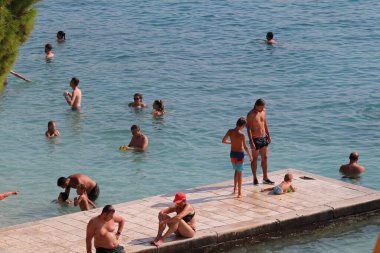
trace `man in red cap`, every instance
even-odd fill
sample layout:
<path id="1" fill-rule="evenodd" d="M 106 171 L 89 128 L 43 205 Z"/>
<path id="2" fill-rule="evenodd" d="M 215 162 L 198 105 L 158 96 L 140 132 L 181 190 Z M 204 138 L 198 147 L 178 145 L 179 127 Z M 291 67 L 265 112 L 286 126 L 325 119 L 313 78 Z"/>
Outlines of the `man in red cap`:
<path id="1" fill-rule="evenodd" d="M 175 196 L 173 202 L 176 204 L 171 206 L 160 211 L 158 216 L 159 222 L 158 232 L 155 240 L 150 243 L 156 246 L 159 246 L 164 243 L 165 239 L 170 235 L 174 233 L 183 237 L 187 238 L 191 238 L 195 236 L 195 221 L 194 217 L 195 215 L 195 211 L 193 207 L 186 201 L 186 196 L 183 192 L 178 192 Z M 172 218 L 169 214 L 175 212 L 178 214 Z M 168 228 L 164 235 L 162 235 L 167 226 Z"/>

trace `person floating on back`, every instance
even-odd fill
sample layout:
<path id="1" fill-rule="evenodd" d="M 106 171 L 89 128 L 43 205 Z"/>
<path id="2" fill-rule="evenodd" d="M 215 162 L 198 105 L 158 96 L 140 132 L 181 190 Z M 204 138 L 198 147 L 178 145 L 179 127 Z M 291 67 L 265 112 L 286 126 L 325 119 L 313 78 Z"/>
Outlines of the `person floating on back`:
<path id="1" fill-rule="evenodd" d="M 132 125 L 131 128 L 132 135 L 133 135 L 130 142 L 127 147 L 124 145 L 119 148 L 121 150 L 134 150 L 143 151 L 147 149 L 148 147 L 148 137 L 143 134 L 140 130 L 139 126 L 137 125 Z"/>
<path id="2" fill-rule="evenodd" d="M 64 42 L 65 40 L 65 33 L 62 31 L 58 31 L 56 37 L 57 35 L 57 42 Z"/>
<path id="3" fill-rule="evenodd" d="M 88 198 L 86 191 L 86 186 L 83 184 L 79 184 L 77 187 L 77 193 L 79 196 L 74 198 L 74 204 L 75 206 L 79 205 L 81 210 L 81 211 L 85 211 L 90 210 L 90 209 L 89 205 L 94 206 L 92 207 L 96 208 L 96 205 L 90 200 Z"/>
<path id="4" fill-rule="evenodd" d="M 155 100 L 153 104 L 153 112 L 151 114 L 154 116 L 161 116 L 165 114 L 164 101 L 160 100 Z"/>
<path id="5" fill-rule="evenodd" d="M 293 176 L 291 173 L 287 173 L 284 177 L 284 181 L 283 181 L 278 185 L 277 186 L 264 189 L 261 189 L 261 192 L 270 191 L 271 191 L 276 195 L 284 194 L 288 192 L 295 192 L 295 187 L 292 186 L 292 182 Z"/>
<path id="6" fill-rule="evenodd" d="M 19 193 L 16 191 L 10 191 L 8 192 L 0 193 L 0 200 L 2 200 L 8 197 L 13 195 L 17 195 Z"/>
<path id="7" fill-rule="evenodd" d="M 350 162 L 348 164 L 342 165 L 341 166 L 339 172 L 345 177 L 352 178 L 356 178 L 360 177 L 361 173 L 363 173 L 365 170 L 366 169 L 362 166 L 358 164 L 359 155 L 358 152 L 352 152 L 349 157 Z"/>
<path id="8" fill-rule="evenodd" d="M 143 104 L 142 98 L 142 94 L 138 93 L 135 93 L 134 96 L 134 102 L 131 102 L 127 105 L 130 107 L 139 108 L 143 108 L 148 106 L 144 103 Z"/>
<path id="9" fill-rule="evenodd" d="M 47 138 L 51 138 L 59 136 L 61 136 L 59 131 L 56 129 L 56 125 L 55 121 L 49 121 L 48 124 L 48 129 L 45 133 L 45 135 Z"/>
<path id="10" fill-rule="evenodd" d="M 67 91 L 65 91 L 63 95 L 66 100 L 66 101 L 73 111 L 80 110 L 81 106 L 81 102 L 82 94 L 81 90 L 78 87 L 79 83 L 79 79 L 75 77 L 73 77 L 70 82 L 70 86 L 73 90 L 73 92 L 71 93 Z"/>
<path id="11" fill-rule="evenodd" d="M 266 38 L 265 42 L 268 44 L 276 44 L 277 42 L 273 39 L 274 35 L 272 32 L 268 32 L 266 36 Z"/>
<path id="12" fill-rule="evenodd" d="M 51 44 L 46 44 L 45 47 L 45 51 L 44 49 L 46 56 L 46 60 L 50 60 L 54 57 L 54 53 L 52 51 L 53 48 Z"/>
<path id="13" fill-rule="evenodd" d="M 246 141 L 244 133 L 242 131 L 246 125 L 246 121 L 244 117 L 238 119 L 235 129 L 229 129 L 223 138 L 221 143 L 231 144 L 231 150 L 230 155 L 232 166 L 235 171 L 234 178 L 234 186 L 233 193 L 236 194 L 236 189 L 238 185 L 238 193 L 237 197 L 240 198 L 242 197 L 242 190 L 241 192 L 242 184 L 242 175 L 244 160 L 244 150 L 246 151 L 249 157 L 250 161 L 252 161 L 252 157 L 250 152 L 246 144 Z"/>

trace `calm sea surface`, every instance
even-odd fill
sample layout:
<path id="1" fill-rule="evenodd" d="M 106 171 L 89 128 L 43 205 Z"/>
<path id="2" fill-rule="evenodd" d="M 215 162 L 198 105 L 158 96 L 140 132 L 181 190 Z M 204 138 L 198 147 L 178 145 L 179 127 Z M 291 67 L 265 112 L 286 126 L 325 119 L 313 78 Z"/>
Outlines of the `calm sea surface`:
<path id="1" fill-rule="evenodd" d="M 62 1 L 44 0 L 37 5 L 38 14 L 34 31 L 27 43 L 22 47 L 14 70 L 33 80 L 31 84 L 10 76 L 8 85 L 0 96 L 0 191 L 19 189 L 21 195 L 0 202 L 0 227 L 79 211 L 76 207 L 65 207 L 52 203 L 60 191 L 56 184 L 57 178 L 75 173 L 87 173 L 99 183 L 102 195 L 96 204 L 118 203 L 230 179 L 233 174 L 229 160 L 229 146 L 221 144 L 221 139 L 228 128 L 232 128 L 238 118 L 247 114 L 256 99 L 261 97 L 266 100 L 269 126 L 273 142 L 270 146 L 269 170 L 273 171 L 291 167 L 339 179 L 338 167 L 347 161 L 349 152 L 356 150 L 360 153 L 360 162 L 368 169 L 362 179 L 351 183 L 379 190 L 380 102 L 380 45 L 380 2 L 376 0 L 329 0 L 207 1 L 130 1 L 118 0 L 78 1 L 70 0 Z M 250 247 L 239 247 L 231 252 L 370 252 L 380 229 L 380 219 L 376 216 L 355 225 L 342 226 L 335 230 L 322 230 L 299 237 L 282 238 Z M 150 147 L 146 153 L 120 152 L 118 147 L 129 142 L 131 137 L 130 128 L 131 124 L 139 124 L 143 132 L 149 137 Z M 156 98 L 165 100 L 168 113 L 164 118 L 155 119 L 150 115 L 151 109 L 134 110 L 127 107 L 135 92 L 141 92 L 145 102 L 151 105 Z M 69 82 L 72 76 L 78 76 L 83 94 L 83 109 L 81 113 L 70 111 L 62 95 L 69 88 Z M 54 119 L 63 137 L 48 141 L 44 136 L 48 121 Z M 51 63 L 45 63 L 43 50 L 45 43 L 53 43 L 55 58 Z M 273 31 L 279 43 L 273 47 L 262 42 L 268 31 Z M 54 39 L 58 29 L 66 32 L 66 43 L 58 44 Z M 251 175 L 247 163 L 245 175 Z"/>

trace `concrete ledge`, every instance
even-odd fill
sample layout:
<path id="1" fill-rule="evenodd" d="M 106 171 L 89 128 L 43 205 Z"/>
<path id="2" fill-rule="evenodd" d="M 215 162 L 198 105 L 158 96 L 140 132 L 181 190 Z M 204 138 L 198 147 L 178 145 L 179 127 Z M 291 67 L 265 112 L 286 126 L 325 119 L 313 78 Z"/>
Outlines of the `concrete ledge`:
<path id="1" fill-rule="evenodd" d="M 372 194 L 361 197 L 354 198 L 336 202 L 332 202 L 325 205 L 329 207 L 333 208 L 334 217 L 335 219 L 351 215 L 367 212 L 375 210 L 380 209 L 380 193 L 374 193 L 376 194 Z"/>

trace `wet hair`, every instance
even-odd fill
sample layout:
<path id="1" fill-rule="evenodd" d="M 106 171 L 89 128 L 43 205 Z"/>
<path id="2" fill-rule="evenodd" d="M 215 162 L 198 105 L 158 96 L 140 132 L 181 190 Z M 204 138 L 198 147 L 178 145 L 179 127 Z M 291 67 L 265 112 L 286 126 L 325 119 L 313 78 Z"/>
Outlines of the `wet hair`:
<path id="1" fill-rule="evenodd" d="M 246 121 L 244 117 L 241 117 L 237 120 L 236 125 L 238 127 L 245 126 L 247 122 Z"/>
<path id="2" fill-rule="evenodd" d="M 62 187 L 65 183 L 67 179 L 68 178 L 63 177 L 59 177 L 61 178 L 58 178 L 57 182 L 57 186 L 58 186 Z"/>
<path id="3" fill-rule="evenodd" d="M 66 201 L 68 199 L 69 195 L 65 192 L 60 192 L 59 197 L 60 198 L 64 201 Z"/>
<path id="4" fill-rule="evenodd" d="M 49 128 L 56 122 L 52 120 L 48 122 L 48 128 Z"/>
<path id="5" fill-rule="evenodd" d="M 266 36 L 267 41 L 268 40 L 272 40 L 274 36 L 272 32 L 268 32 Z"/>
<path id="6" fill-rule="evenodd" d="M 131 131 L 135 130 L 136 129 L 140 130 L 140 127 L 137 125 L 132 125 L 131 127 Z"/>
<path id="7" fill-rule="evenodd" d="M 77 77 L 73 77 L 71 80 L 71 82 L 73 82 L 75 86 L 78 86 L 79 83 L 79 79 Z"/>
<path id="8" fill-rule="evenodd" d="M 164 111 L 164 101 L 162 100 L 155 100 L 153 104 L 153 105 L 157 105 L 159 107 L 158 110 L 158 111 L 162 111 L 160 112 Z"/>
<path id="9" fill-rule="evenodd" d="M 62 31 L 58 31 L 57 34 L 57 38 L 58 38 L 62 37 L 65 41 L 65 33 Z"/>
<path id="10" fill-rule="evenodd" d="M 256 108 L 256 106 L 265 106 L 266 103 L 265 102 L 262 98 L 258 99 L 257 99 L 255 103 L 254 108 Z"/>
<path id="11" fill-rule="evenodd" d="M 139 96 L 141 99 L 142 101 L 142 97 L 143 98 L 141 93 L 136 93 L 135 92 L 134 97 Z"/>
<path id="12" fill-rule="evenodd" d="M 82 190 L 85 191 L 86 191 L 86 186 L 83 184 L 79 184 L 77 187 L 77 188 Z"/>
<path id="13" fill-rule="evenodd" d="M 53 48 L 52 45 L 48 43 L 48 44 L 45 45 L 45 49 L 48 49 L 50 52 Z"/>
<path id="14" fill-rule="evenodd" d="M 102 210 L 101 214 L 106 213 L 107 213 L 107 214 L 111 212 L 114 213 L 115 211 L 114 207 L 111 205 L 106 205 Z"/>
<path id="15" fill-rule="evenodd" d="M 349 156 L 350 161 L 354 161 L 359 159 L 359 154 L 356 152 L 352 152 Z"/>
<path id="16" fill-rule="evenodd" d="M 284 181 L 287 182 L 289 182 L 291 180 L 292 176 L 292 174 L 291 173 L 287 173 L 284 177 Z"/>

